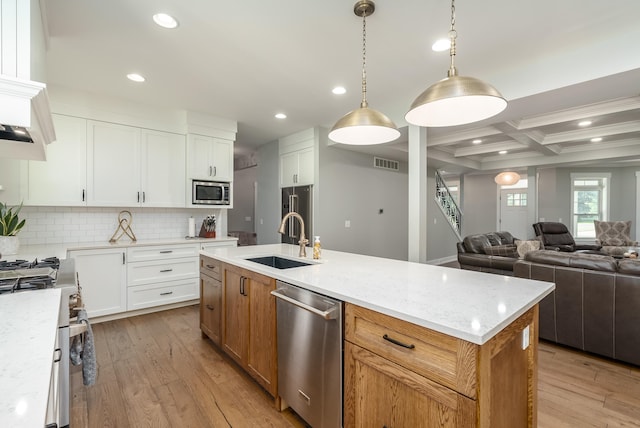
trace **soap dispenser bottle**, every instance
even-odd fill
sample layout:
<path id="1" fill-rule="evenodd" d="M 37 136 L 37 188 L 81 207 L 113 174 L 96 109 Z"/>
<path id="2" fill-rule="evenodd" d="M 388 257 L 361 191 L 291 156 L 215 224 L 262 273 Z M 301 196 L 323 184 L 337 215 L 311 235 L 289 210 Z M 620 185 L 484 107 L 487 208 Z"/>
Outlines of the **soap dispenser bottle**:
<path id="1" fill-rule="evenodd" d="M 313 247 L 313 259 L 320 259 L 321 257 L 321 247 L 320 236 L 315 236 Z"/>

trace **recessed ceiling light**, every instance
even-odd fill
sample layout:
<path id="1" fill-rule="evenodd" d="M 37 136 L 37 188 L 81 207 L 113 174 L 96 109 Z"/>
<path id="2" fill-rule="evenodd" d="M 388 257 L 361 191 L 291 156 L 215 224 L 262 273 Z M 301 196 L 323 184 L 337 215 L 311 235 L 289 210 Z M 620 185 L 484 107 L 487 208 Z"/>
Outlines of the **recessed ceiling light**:
<path id="1" fill-rule="evenodd" d="M 478 144 L 482 143 L 482 139 L 474 139 L 473 141 L 472 139 L 472 144 Z"/>
<path id="2" fill-rule="evenodd" d="M 345 88 L 341 86 L 338 86 L 332 89 L 332 93 L 337 95 L 341 95 L 346 93 L 346 89 Z"/>
<path id="3" fill-rule="evenodd" d="M 584 127 L 588 126 L 592 124 L 592 121 L 588 120 L 585 120 L 578 123 L 578 126 L 583 127 Z"/>
<path id="4" fill-rule="evenodd" d="M 146 80 L 142 75 L 135 73 L 129 73 L 131 74 L 127 74 L 127 78 L 132 81 L 137 82 L 143 82 Z"/>
<path id="5" fill-rule="evenodd" d="M 508 153 L 508 151 L 506 150 L 502 150 L 498 152 L 500 155 L 503 155 Z"/>
<path id="6" fill-rule="evenodd" d="M 177 27 L 178 23 L 176 19 L 169 15 L 164 13 L 158 13 L 154 15 L 153 14 L 153 19 L 156 24 L 164 28 L 173 29 Z"/>
<path id="7" fill-rule="evenodd" d="M 287 117 L 287 115 L 283 113 L 277 113 L 276 115 L 275 113 L 275 118 L 280 119 L 286 119 Z"/>
<path id="8" fill-rule="evenodd" d="M 450 49 L 451 44 L 450 43 L 450 39 L 444 39 L 444 38 L 436 41 L 432 46 L 432 50 L 436 52 L 441 52 Z"/>
<path id="9" fill-rule="evenodd" d="M 600 137 L 595 137 L 594 139 L 593 137 L 590 141 L 594 143 L 600 142 L 604 139 Z"/>

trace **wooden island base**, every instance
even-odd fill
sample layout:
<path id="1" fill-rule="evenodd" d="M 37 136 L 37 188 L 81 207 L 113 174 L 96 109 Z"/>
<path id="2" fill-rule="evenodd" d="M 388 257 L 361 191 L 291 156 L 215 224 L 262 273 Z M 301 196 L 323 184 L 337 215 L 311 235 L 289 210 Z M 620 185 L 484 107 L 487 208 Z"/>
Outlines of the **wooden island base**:
<path id="1" fill-rule="evenodd" d="M 347 303 L 345 310 L 345 376 L 344 427 L 388 426 L 399 427 L 460 427 L 503 428 L 536 427 L 538 315 L 538 305 L 533 307 L 483 345 L 478 345 Z M 523 331 L 529 327 L 529 344 L 523 351 Z"/>

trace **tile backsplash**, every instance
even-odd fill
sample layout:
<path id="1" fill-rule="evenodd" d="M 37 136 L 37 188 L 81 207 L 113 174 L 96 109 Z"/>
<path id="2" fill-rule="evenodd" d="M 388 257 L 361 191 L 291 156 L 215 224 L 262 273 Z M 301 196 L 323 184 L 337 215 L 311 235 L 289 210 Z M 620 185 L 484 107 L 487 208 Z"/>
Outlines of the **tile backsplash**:
<path id="1" fill-rule="evenodd" d="M 132 215 L 131 227 L 138 241 L 161 239 L 169 239 L 182 238 L 188 234 L 188 220 L 190 216 L 194 217 L 196 225 L 196 234 L 198 234 L 203 218 L 211 214 L 215 214 L 217 219 L 217 232 L 221 237 L 227 234 L 227 211 L 220 209 L 141 208 L 103 208 L 81 207 L 23 207 L 19 217 L 27 220 L 19 235 L 21 245 L 32 245 L 89 242 L 105 242 L 110 239 L 118 227 L 118 215 L 123 210 L 129 210 Z M 130 240 L 125 234 L 120 240 Z"/>

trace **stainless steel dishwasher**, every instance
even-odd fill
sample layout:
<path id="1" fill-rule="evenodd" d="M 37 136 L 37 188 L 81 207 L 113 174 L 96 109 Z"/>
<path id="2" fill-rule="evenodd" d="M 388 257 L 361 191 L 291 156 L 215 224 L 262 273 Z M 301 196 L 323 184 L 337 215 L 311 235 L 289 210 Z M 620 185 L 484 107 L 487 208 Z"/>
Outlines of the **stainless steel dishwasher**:
<path id="1" fill-rule="evenodd" d="M 314 428 L 338 428 L 342 426 L 342 367 L 343 351 L 342 302 L 277 280 L 277 289 L 271 292 L 277 299 L 278 388 L 280 397 L 301 417 Z"/>

